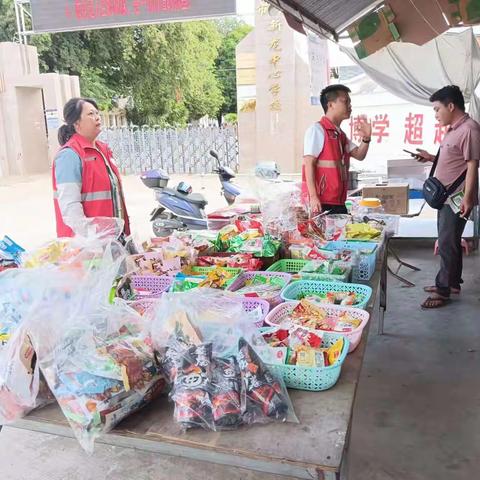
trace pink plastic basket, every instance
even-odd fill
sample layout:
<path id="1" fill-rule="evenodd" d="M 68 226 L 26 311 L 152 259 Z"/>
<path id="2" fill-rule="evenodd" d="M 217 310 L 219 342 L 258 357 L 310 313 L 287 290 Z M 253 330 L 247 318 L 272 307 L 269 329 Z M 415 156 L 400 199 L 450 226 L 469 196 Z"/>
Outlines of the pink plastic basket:
<path id="1" fill-rule="evenodd" d="M 360 342 L 363 330 L 369 321 L 369 313 L 360 309 L 352 307 L 327 304 L 322 304 L 321 307 L 326 310 L 328 315 L 347 311 L 355 319 L 361 320 L 361 324 L 355 329 L 350 332 L 327 332 L 320 330 L 317 332 L 322 333 L 333 333 L 345 336 L 350 341 L 349 353 L 355 350 Z M 299 301 L 288 301 L 279 305 L 270 311 L 265 319 L 265 323 L 272 326 L 280 325 L 294 309 L 298 305 Z"/>
<path id="2" fill-rule="evenodd" d="M 292 275 L 282 272 L 256 271 L 254 272 L 244 272 L 238 276 L 238 278 L 226 289 L 233 292 L 234 292 L 240 289 L 245 285 L 246 281 L 258 275 L 266 277 L 275 278 L 282 278 L 285 282 L 284 287 L 291 281 Z M 264 298 L 269 304 L 271 308 L 272 308 L 282 302 L 281 293 L 283 289 L 279 291 L 278 295 L 273 298 L 268 300 Z"/>
<path id="3" fill-rule="evenodd" d="M 138 289 L 143 289 L 151 293 L 143 295 L 139 298 L 136 299 L 139 300 L 150 298 L 156 298 L 160 297 L 163 293 L 169 290 L 173 282 L 173 277 L 168 276 L 164 275 L 163 276 L 147 275 L 137 275 L 131 277 L 131 284 L 133 288 Z"/>
<path id="4" fill-rule="evenodd" d="M 270 309 L 270 304 L 265 300 L 258 298 L 246 297 L 242 297 L 242 303 L 243 309 L 247 312 L 253 311 L 257 308 L 260 308 L 262 312 L 262 317 L 260 321 L 255 322 L 255 326 L 262 327 L 264 323 L 264 320 Z"/>

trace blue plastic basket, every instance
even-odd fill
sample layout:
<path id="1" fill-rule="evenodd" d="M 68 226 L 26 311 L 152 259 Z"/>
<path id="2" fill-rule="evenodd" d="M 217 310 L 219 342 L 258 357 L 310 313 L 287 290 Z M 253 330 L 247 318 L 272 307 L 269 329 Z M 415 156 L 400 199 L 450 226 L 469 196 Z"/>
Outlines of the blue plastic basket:
<path id="1" fill-rule="evenodd" d="M 364 251 L 366 252 L 359 255 L 359 263 L 354 265 L 352 269 L 352 281 L 369 280 L 374 274 L 376 267 L 377 252 L 378 248 L 378 243 L 371 242 L 351 241 L 331 241 L 321 248 L 330 251 L 347 249 L 351 250 Z"/>
<path id="2" fill-rule="evenodd" d="M 268 366 L 274 374 L 283 378 L 285 385 L 289 388 L 312 391 L 322 391 L 333 387 L 337 382 L 340 376 L 341 369 L 349 350 L 349 340 L 343 336 L 344 342 L 342 352 L 335 364 L 327 367 L 308 367 L 293 365 L 268 364 Z M 324 333 L 321 346 L 327 348 L 333 345 L 338 339 L 342 338 L 342 335 L 331 333 Z M 261 332 L 272 330 L 271 328 L 260 329 Z"/>
<path id="3" fill-rule="evenodd" d="M 289 284 L 281 291 L 281 298 L 285 301 L 290 301 L 299 300 L 305 296 L 316 295 L 323 295 L 329 292 L 353 292 L 357 294 L 359 298 L 358 302 L 351 306 L 358 308 L 365 309 L 372 294 L 372 290 L 369 286 L 365 285 L 351 283 L 351 284 L 336 282 L 322 282 L 305 280 L 301 280 Z"/>

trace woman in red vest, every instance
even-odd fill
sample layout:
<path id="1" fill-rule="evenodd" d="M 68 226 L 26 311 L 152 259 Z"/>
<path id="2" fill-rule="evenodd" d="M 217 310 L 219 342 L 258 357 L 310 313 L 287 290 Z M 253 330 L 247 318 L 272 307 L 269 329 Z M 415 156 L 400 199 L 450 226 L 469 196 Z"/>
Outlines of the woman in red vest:
<path id="1" fill-rule="evenodd" d="M 107 145 L 97 140 L 101 130 L 101 123 L 97 104 L 94 100 L 83 98 L 72 98 L 64 105 L 63 114 L 66 124 L 61 126 L 58 132 L 58 139 L 61 147 L 55 158 L 52 173 L 56 222 L 58 237 L 71 237 L 77 234 L 85 234 L 86 219 L 92 217 L 115 217 L 124 220 L 124 234 L 130 235 L 129 219 L 124 199 L 119 172 L 112 158 L 112 152 Z"/>
<path id="2" fill-rule="evenodd" d="M 350 156 L 362 161 L 366 156 L 371 138 L 371 125 L 362 119 L 358 123 L 356 129 L 363 142 L 358 146 L 348 139 L 346 135 L 340 128 L 342 121 L 351 117 L 351 110 L 350 89 L 343 85 L 330 85 L 321 92 L 320 101 L 325 113 L 321 120 L 310 127 L 305 134 L 304 149 L 304 160 L 302 168 L 302 195 L 305 203 L 309 205 L 311 214 L 327 211 L 340 214 L 347 213 L 345 205 L 347 194 Z"/>

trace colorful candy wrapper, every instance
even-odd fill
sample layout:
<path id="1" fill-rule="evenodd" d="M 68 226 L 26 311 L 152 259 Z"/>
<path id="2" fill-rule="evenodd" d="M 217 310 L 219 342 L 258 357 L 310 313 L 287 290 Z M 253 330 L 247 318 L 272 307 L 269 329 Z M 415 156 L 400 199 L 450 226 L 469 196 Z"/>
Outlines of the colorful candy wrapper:
<path id="1" fill-rule="evenodd" d="M 330 365 L 336 364 L 335 363 L 340 356 L 342 351 L 344 342 L 343 338 L 339 338 L 331 347 L 329 347 L 327 351 L 328 363 Z"/>
<path id="2" fill-rule="evenodd" d="M 239 368 L 236 360 L 234 356 L 224 359 L 218 358 L 214 360 L 213 371 L 211 400 L 214 425 L 216 430 L 223 429 L 230 429 L 236 427 L 242 423 L 241 413 L 240 394 L 241 381 Z"/>
<path id="3" fill-rule="evenodd" d="M 238 360 L 242 381 L 242 403 L 243 421 L 246 423 L 255 423 L 270 418 L 286 421 L 288 414 L 288 403 L 283 391 L 280 383 L 265 365 L 260 358 L 246 340 L 242 338 L 239 341 L 239 349 Z"/>
<path id="4" fill-rule="evenodd" d="M 175 404 L 174 419 L 185 429 L 196 427 L 202 427 L 206 429 L 214 429 L 210 393 L 212 389 L 212 344 L 200 344 L 202 345 L 193 346 L 188 349 L 178 358 L 177 363 L 176 373 L 171 394 L 171 397 Z"/>

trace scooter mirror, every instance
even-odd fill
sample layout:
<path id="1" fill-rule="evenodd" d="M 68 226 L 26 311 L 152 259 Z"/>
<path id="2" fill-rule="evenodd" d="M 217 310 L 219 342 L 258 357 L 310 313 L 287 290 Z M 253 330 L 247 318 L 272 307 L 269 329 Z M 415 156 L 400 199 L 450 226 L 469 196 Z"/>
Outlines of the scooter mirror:
<path id="1" fill-rule="evenodd" d="M 209 150 L 211 151 L 209 152 L 211 156 L 218 160 L 219 158 L 217 152 L 213 150 Z"/>

